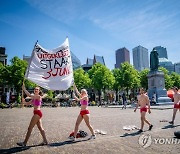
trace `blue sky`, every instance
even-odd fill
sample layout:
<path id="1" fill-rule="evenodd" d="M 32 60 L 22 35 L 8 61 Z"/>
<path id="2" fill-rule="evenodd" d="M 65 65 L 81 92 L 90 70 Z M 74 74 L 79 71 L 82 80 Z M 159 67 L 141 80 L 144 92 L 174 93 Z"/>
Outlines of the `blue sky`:
<path id="1" fill-rule="evenodd" d="M 125 47 L 130 51 L 131 57 L 131 63 L 133 63 L 132 58 L 132 48 L 141 45 L 147 48 L 150 52 L 153 47 L 161 45 L 167 48 L 169 60 L 173 62 L 180 62 L 179 58 L 180 52 L 180 0 L 0 0 L 0 46 L 6 47 L 6 52 L 8 55 L 8 60 L 15 56 L 22 58 L 22 55 L 31 55 L 32 50 L 35 42 L 38 40 L 40 45 L 48 49 L 56 48 L 58 46 L 64 41 L 67 35 L 69 38 L 71 51 L 79 58 L 83 65 L 86 61 L 87 57 L 92 58 L 94 54 L 99 56 L 103 55 L 108 68 L 113 69 L 115 62 L 115 52 L 118 48 Z"/>

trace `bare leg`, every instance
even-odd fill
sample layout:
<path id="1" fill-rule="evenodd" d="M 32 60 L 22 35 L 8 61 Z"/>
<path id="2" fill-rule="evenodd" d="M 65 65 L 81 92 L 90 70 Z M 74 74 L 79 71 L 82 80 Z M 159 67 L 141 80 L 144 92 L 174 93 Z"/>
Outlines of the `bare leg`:
<path id="1" fill-rule="evenodd" d="M 141 112 L 141 130 L 143 130 L 145 117 L 146 112 Z"/>
<path id="2" fill-rule="evenodd" d="M 151 124 L 145 117 L 144 121 L 150 126 Z"/>
<path id="3" fill-rule="evenodd" d="M 94 131 L 92 126 L 90 124 L 89 119 L 89 115 L 84 115 L 83 117 L 85 122 L 92 134 L 93 135 L 94 135 Z"/>
<path id="4" fill-rule="evenodd" d="M 47 143 L 46 144 L 48 143 L 46 137 L 44 129 L 42 126 L 42 122 L 40 118 L 38 122 L 37 121 L 37 126 L 43 138 L 43 143 Z"/>
<path id="5" fill-rule="evenodd" d="M 38 115 L 34 115 L 32 118 L 30 123 L 28 129 L 24 142 L 24 144 L 27 144 L 29 138 L 31 134 L 33 127 L 36 125 L 40 118 Z"/>
<path id="6" fill-rule="evenodd" d="M 74 130 L 74 136 L 76 139 L 76 137 L 79 127 L 80 124 L 83 119 L 81 115 L 79 113 L 79 116 L 77 118 Z"/>
<path id="7" fill-rule="evenodd" d="M 173 115 L 172 120 L 173 124 L 176 116 L 177 110 L 177 109 L 178 108 L 174 108 L 173 111 Z"/>

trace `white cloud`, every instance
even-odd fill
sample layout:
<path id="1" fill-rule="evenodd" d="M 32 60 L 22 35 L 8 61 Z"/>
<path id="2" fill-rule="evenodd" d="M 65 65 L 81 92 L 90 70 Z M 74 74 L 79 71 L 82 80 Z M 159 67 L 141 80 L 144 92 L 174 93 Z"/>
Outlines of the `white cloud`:
<path id="1" fill-rule="evenodd" d="M 52 1 L 46 0 L 26 0 L 30 5 L 39 10 L 43 13 L 61 22 L 63 22 L 67 24 L 71 23 L 76 20 L 80 20 L 80 19 L 84 18 L 84 11 L 87 9 L 79 7 L 82 5 L 79 5 L 85 1 L 81 0 L 74 0 L 76 1 L 70 0 L 64 0 L 66 1 L 58 0 L 50 0 Z"/>
<path id="2" fill-rule="evenodd" d="M 111 37 L 121 42 L 125 42 L 130 50 L 134 47 L 138 45 L 142 45 L 151 50 L 154 46 L 159 45 L 165 46 L 168 49 L 175 53 L 179 47 L 179 44 L 174 42 L 180 42 L 180 37 L 176 34 L 172 37 L 175 30 L 179 33 L 180 22 L 176 20 L 180 13 L 180 11 L 176 9 L 173 9 L 173 2 L 170 6 L 164 5 L 169 1 L 144 1 L 141 5 L 133 6 L 133 3 L 131 6 L 127 5 L 129 1 L 126 3 L 122 1 L 108 0 L 110 1 L 99 1 L 99 4 L 96 6 L 93 2 L 89 6 L 85 3 L 88 1 L 78 0 L 74 1 L 70 0 L 65 1 L 51 0 L 52 1 L 44 0 L 27 0 L 32 6 L 38 9 L 45 14 L 51 17 L 72 27 L 74 23 L 75 24 L 82 20 L 87 20 L 92 22 L 97 27 L 102 29 L 108 33 Z M 71 34 L 75 38 L 85 46 L 91 50 L 95 51 L 100 55 L 105 55 L 108 59 L 110 55 L 114 55 L 114 49 L 106 49 L 106 47 L 101 47 L 93 43 L 87 41 Z M 172 8 L 170 12 L 167 8 L 168 7 Z M 110 52 L 104 52 L 106 51 L 112 51 Z"/>

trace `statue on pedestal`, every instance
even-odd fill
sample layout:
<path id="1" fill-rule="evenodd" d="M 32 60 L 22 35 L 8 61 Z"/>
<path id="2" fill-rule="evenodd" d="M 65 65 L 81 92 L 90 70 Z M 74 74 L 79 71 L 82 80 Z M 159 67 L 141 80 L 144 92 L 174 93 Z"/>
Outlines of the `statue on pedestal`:
<path id="1" fill-rule="evenodd" d="M 153 49 L 150 54 L 150 70 L 153 71 L 157 71 L 159 66 L 159 58 L 158 53 L 153 47 Z"/>
<path id="2" fill-rule="evenodd" d="M 150 54 L 150 71 L 147 77 L 148 77 L 148 94 L 149 98 L 153 98 L 155 93 L 156 95 L 156 104 L 160 104 L 158 105 L 164 104 L 168 104 L 168 103 L 172 104 L 171 98 L 167 97 L 167 92 L 165 88 L 165 84 L 164 73 L 162 71 L 158 71 L 159 63 L 159 58 L 158 53 L 153 47 L 153 49 Z"/>

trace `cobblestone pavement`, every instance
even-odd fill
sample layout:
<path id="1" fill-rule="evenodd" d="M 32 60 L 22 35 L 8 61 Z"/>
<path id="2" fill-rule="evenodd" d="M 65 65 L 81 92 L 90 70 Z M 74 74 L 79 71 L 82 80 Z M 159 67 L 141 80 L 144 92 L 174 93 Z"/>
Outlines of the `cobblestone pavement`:
<path id="1" fill-rule="evenodd" d="M 135 114 L 132 108 L 127 108 L 125 111 L 120 108 L 112 108 L 98 107 L 89 107 L 91 114 L 91 125 L 96 129 L 102 130 L 107 132 L 107 135 L 98 134 L 96 139 L 89 140 L 88 137 L 76 140 L 75 142 L 68 142 L 67 136 L 73 131 L 76 119 L 79 113 L 79 107 L 72 107 L 42 108 L 43 116 L 42 121 L 48 139 L 49 145 L 45 146 L 38 146 L 38 144 L 42 142 L 42 138 L 36 126 L 33 130 L 27 146 L 23 148 L 16 145 L 16 142 L 23 141 L 32 115 L 33 109 L 31 108 L 26 108 L 0 109 L 0 154 L 7 153 L 40 153 L 47 154 L 45 153 L 76 154 L 102 154 L 131 153 L 135 154 L 146 153 L 150 154 L 155 153 L 180 153 L 180 141 L 174 138 L 174 131 L 180 131 L 180 112 L 177 112 L 174 128 L 167 122 L 160 122 L 160 120 L 171 120 L 172 114 L 172 109 L 158 110 L 153 108 L 151 115 L 147 114 L 147 118 L 154 126 L 152 131 L 148 131 L 148 126 L 145 125 L 143 134 L 138 134 L 136 130 L 127 131 L 123 130 L 123 126 L 128 125 L 133 125 L 140 126 L 140 114 L 138 110 Z M 138 143 L 139 137 L 143 135 L 148 135 L 152 138 L 143 139 L 144 147 Z M 86 131 L 90 137 L 90 133 L 83 120 L 80 126 L 80 129 Z M 164 141 L 169 139 L 169 142 Z M 145 148 L 148 144 L 150 146 Z"/>

